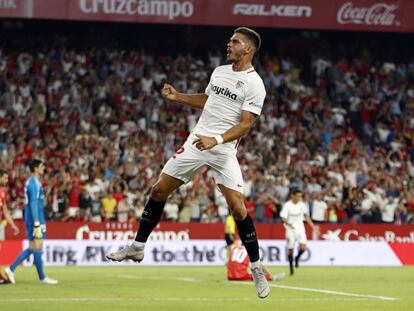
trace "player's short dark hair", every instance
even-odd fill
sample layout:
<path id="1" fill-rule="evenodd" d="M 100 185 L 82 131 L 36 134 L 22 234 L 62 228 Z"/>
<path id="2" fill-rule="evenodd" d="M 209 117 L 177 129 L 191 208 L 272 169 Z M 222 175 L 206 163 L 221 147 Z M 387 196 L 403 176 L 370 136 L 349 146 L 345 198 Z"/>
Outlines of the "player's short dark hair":
<path id="1" fill-rule="evenodd" d="M 249 28 L 245 27 L 239 27 L 234 30 L 234 33 L 240 33 L 244 35 L 253 43 L 256 52 L 257 51 L 258 51 L 261 45 L 261 36 L 255 31 Z"/>
<path id="2" fill-rule="evenodd" d="M 5 169 L 0 169 L 0 177 L 3 177 L 4 175 L 8 175 L 8 171 L 4 170 Z"/>
<path id="3" fill-rule="evenodd" d="M 302 194 L 303 193 L 301 189 L 297 188 L 291 190 L 291 195 L 296 195 L 294 194 L 301 193 Z"/>
<path id="4" fill-rule="evenodd" d="M 37 167 L 39 167 L 39 165 L 43 163 L 43 161 L 36 159 L 29 161 L 29 168 L 31 172 L 34 172 Z"/>

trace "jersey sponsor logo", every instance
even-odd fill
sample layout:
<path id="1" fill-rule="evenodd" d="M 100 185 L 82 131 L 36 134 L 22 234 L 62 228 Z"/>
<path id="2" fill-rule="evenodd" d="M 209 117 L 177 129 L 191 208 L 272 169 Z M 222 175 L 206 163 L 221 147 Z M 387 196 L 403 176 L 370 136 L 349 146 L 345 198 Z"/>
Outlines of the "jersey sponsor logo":
<path id="1" fill-rule="evenodd" d="M 229 98 L 233 100 L 237 100 L 237 95 L 233 93 L 227 88 L 217 86 L 212 84 L 211 89 L 214 93 L 218 95 L 222 95 Z"/>
<path id="2" fill-rule="evenodd" d="M 233 15 L 261 16 L 267 16 L 290 17 L 312 17 L 312 7 L 303 5 L 272 5 L 258 4 L 236 3 L 233 8 Z"/>
<path id="3" fill-rule="evenodd" d="M 289 216 L 296 217 L 302 216 L 304 214 L 300 213 L 289 212 Z"/>

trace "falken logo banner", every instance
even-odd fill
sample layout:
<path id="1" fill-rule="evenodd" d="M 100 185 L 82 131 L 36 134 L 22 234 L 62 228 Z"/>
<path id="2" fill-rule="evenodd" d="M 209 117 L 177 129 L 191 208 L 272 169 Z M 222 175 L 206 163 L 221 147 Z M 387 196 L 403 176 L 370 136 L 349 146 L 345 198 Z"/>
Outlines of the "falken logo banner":
<path id="1" fill-rule="evenodd" d="M 312 16 L 312 7 L 303 5 L 272 5 L 244 3 L 236 3 L 233 8 L 233 15 L 263 16 L 293 17 L 306 17 L 308 18 Z"/>

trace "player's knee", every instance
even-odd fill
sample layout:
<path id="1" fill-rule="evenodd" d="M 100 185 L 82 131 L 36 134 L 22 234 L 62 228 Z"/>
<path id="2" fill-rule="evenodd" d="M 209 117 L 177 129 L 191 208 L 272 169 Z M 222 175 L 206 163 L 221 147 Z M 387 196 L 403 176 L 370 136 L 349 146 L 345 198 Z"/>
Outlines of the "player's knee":
<path id="1" fill-rule="evenodd" d="M 240 221 L 244 219 L 247 215 L 247 211 L 244 205 L 245 204 L 237 205 L 233 205 L 232 207 L 230 203 L 229 206 L 233 217 L 236 221 Z"/>
<path id="2" fill-rule="evenodd" d="M 151 194 L 151 198 L 156 201 L 162 202 L 167 200 L 169 193 L 158 184 L 156 184 L 152 189 Z"/>
<path id="3" fill-rule="evenodd" d="M 247 215 L 247 211 L 245 206 L 244 203 L 244 199 L 243 195 L 233 195 L 235 196 L 227 197 L 227 203 L 232 215 L 236 221 L 240 221 L 244 219 Z"/>

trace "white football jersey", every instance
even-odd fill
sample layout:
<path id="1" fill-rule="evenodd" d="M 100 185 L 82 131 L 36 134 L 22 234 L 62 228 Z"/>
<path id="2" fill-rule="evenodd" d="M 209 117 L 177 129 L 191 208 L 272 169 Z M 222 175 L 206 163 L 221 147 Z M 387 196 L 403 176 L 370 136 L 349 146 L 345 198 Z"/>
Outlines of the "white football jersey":
<path id="1" fill-rule="evenodd" d="M 304 230 L 304 225 L 305 215 L 308 215 L 308 209 L 306 204 L 302 201 L 300 201 L 296 204 L 289 200 L 284 204 L 281 212 L 280 215 L 281 218 L 286 218 L 288 223 L 289 223 L 293 226 L 295 230 Z M 286 229 L 292 229 L 290 228 L 285 225 Z"/>
<path id="2" fill-rule="evenodd" d="M 266 94 L 265 88 L 262 80 L 253 67 L 245 71 L 236 72 L 232 70 L 232 65 L 224 65 L 216 68 L 211 75 L 210 81 L 204 92 L 208 95 L 208 99 L 205 104 L 203 111 L 197 124 L 193 131 L 194 134 L 199 134 L 209 136 L 221 135 L 229 129 L 240 122 L 241 110 L 249 111 L 257 115 L 260 115 Z M 237 140 L 213 147 L 222 147 L 226 148 L 235 149 Z"/>

